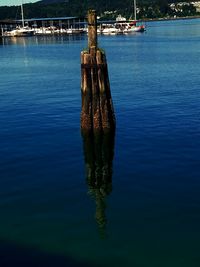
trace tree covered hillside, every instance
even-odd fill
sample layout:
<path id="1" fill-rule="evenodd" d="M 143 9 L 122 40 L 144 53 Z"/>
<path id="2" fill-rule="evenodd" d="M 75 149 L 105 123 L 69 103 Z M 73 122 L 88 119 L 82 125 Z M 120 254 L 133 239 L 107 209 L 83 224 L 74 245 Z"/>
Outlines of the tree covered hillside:
<path id="1" fill-rule="evenodd" d="M 35 3 L 29 4 L 24 4 L 24 13 L 26 18 L 54 17 L 67 16 L 78 16 L 82 17 L 86 15 L 88 9 L 92 8 L 97 10 L 98 15 L 103 19 L 115 19 L 118 14 L 130 18 L 133 14 L 133 0 L 69 0 L 43 0 Z M 196 9 L 193 5 L 189 4 L 191 1 L 186 1 L 185 7 L 181 6 L 176 8 L 176 5 L 173 9 L 170 5 L 171 2 L 176 3 L 180 1 L 174 0 L 137 0 L 137 8 L 138 18 L 149 18 L 166 17 L 195 15 L 197 14 Z M 14 6 L 10 7 L 4 6 L 6 7 L 0 7 L 0 20 L 9 19 L 20 19 L 20 7 Z"/>

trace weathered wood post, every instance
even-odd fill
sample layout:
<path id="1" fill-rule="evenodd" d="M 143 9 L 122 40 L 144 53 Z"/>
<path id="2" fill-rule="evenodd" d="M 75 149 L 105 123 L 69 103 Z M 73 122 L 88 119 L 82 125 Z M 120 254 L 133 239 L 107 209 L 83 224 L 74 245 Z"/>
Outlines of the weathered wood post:
<path id="1" fill-rule="evenodd" d="M 81 123 L 81 128 L 82 132 L 92 131 L 93 133 L 100 132 L 107 132 L 115 130 L 115 118 L 113 105 L 111 96 L 107 65 L 105 52 L 98 48 L 97 37 L 97 18 L 95 10 L 88 10 L 88 50 L 81 52 L 81 71 L 82 79 L 81 86 L 82 100 Z"/>
<path id="2" fill-rule="evenodd" d="M 97 49 L 97 23 L 96 12 L 93 10 L 89 10 L 88 13 L 88 44 L 89 52 L 95 56 L 96 51 Z"/>
<path id="3" fill-rule="evenodd" d="M 112 162 L 114 154 L 115 117 L 114 112 L 110 89 L 110 86 L 105 52 L 98 48 L 97 37 L 97 22 L 96 11 L 90 10 L 88 13 L 88 49 L 81 52 L 81 73 L 82 77 L 81 86 L 82 101 L 81 120 L 81 129 L 83 140 L 86 171 L 86 177 L 90 193 L 95 197 L 96 207 L 95 217 L 100 231 L 103 236 L 105 232 L 106 220 L 105 208 L 106 196 L 112 191 Z"/>

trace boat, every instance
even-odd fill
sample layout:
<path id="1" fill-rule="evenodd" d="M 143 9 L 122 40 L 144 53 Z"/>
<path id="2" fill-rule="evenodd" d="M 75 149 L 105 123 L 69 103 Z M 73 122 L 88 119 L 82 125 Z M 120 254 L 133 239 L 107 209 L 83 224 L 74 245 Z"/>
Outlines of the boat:
<path id="1" fill-rule="evenodd" d="M 143 32 L 145 31 L 145 27 L 142 23 L 142 25 L 137 25 L 137 21 L 135 20 L 130 22 L 129 21 L 129 25 L 127 29 L 125 29 L 124 33 L 139 32 Z"/>
<path id="2" fill-rule="evenodd" d="M 13 30 L 4 32 L 4 36 L 16 37 L 20 37 L 33 36 L 35 32 L 35 30 L 27 26 L 25 26 L 24 16 L 23 5 L 23 1 L 21 4 L 21 14 L 22 22 L 22 26 L 18 26 L 14 29 Z"/>
<path id="3" fill-rule="evenodd" d="M 4 35 L 5 36 L 16 37 L 20 37 L 33 36 L 35 32 L 34 30 L 29 28 L 30 27 L 16 27 L 16 29 L 9 31 L 5 32 Z"/>
<path id="4" fill-rule="evenodd" d="M 143 25 L 136 25 L 137 22 L 135 21 L 128 21 L 124 22 L 119 22 L 115 23 L 115 27 L 118 29 L 118 33 L 129 34 L 129 33 L 140 32 L 144 32 L 145 30 L 145 26 Z"/>
<path id="5" fill-rule="evenodd" d="M 137 18 L 137 9 L 136 0 L 134 0 L 134 20 L 130 21 L 127 28 L 126 27 L 124 33 L 139 32 L 144 32 L 145 30 L 145 26 L 144 24 L 138 25 L 136 24 L 138 23 Z"/>
<path id="6" fill-rule="evenodd" d="M 126 34 L 140 32 L 144 32 L 145 30 L 145 26 L 144 24 L 138 25 L 137 17 L 137 13 L 136 0 L 134 0 L 134 18 L 133 20 L 129 19 L 127 22 L 126 18 L 125 18 L 120 15 L 117 16 L 115 26 L 118 30 L 118 34 L 121 33 Z"/>
<path id="7" fill-rule="evenodd" d="M 119 30 L 114 26 L 116 25 L 108 24 L 102 24 L 101 31 L 102 34 L 109 35 L 113 35 L 118 34 Z"/>

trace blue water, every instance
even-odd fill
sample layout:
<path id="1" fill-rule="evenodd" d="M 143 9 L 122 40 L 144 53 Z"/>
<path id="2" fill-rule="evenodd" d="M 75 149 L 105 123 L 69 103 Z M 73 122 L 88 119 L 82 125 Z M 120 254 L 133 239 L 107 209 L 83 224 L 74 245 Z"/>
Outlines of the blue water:
<path id="1" fill-rule="evenodd" d="M 8 39 L 1 41 L 0 50 L 0 181 L 0 266 L 70 266 L 161 267 L 195 267 L 200 265 L 199 243 L 200 237 L 199 225 L 200 221 L 200 140 L 199 136 L 200 128 L 200 92 L 199 88 L 200 78 L 200 20 L 190 20 L 155 22 L 148 23 L 146 33 L 129 35 L 99 37 L 99 46 L 106 50 L 112 95 L 116 116 L 117 124 L 112 165 L 112 189 L 99 200 L 99 193 L 92 193 L 87 183 L 85 158 L 83 140 L 80 133 L 81 96 L 80 91 L 80 53 L 87 45 L 87 36 L 39 37 Z M 101 228 L 94 217 L 100 207 L 104 210 L 105 227 Z"/>

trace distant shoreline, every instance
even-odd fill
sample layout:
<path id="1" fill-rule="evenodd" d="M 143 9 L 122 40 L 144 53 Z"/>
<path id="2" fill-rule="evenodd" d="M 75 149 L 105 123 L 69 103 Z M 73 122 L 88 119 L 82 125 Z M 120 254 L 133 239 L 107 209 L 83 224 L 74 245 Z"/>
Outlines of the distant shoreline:
<path id="1" fill-rule="evenodd" d="M 195 19 L 199 19 L 200 17 L 200 16 L 191 16 L 187 17 L 183 17 L 169 18 L 159 18 L 147 19 L 149 18 L 145 19 L 141 19 L 137 20 L 140 22 L 144 21 L 143 22 L 160 21 L 167 21 L 176 20 L 180 20 Z"/>
<path id="2" fill-rule="evenodd" d="M 168 18 L 154 18 L 152 19 L 148 18 L 144 19 L 139 19 L 136 21 L 141 22 L 148 22 L 161 21 L 165 21 L 180 20 L 198 19 L 200 19 L 200 15 L 198 16 L 192 16 L 184 17 L 180 17 L 172 18 L 174 17 Z M 9 24 L 16 23 L 16 21 L 12 19 L 3 19 L 5 20 L 0 20 L 0 23 Z M 114 22 L 115 22 L 115 20 L 111 20 Z M 101 20 L 98 21 L 101 22 Z M 49 19 L 51 19 L 50 17 Z M 108 21 L 110 21 L 109 19 Z"/>

